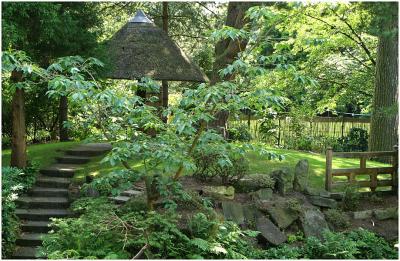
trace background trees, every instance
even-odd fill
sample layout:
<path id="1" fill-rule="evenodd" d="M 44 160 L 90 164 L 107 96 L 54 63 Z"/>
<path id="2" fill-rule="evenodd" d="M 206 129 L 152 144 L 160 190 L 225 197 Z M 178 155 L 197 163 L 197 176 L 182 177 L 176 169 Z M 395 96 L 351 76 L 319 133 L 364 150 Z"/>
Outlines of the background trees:
<path id="1" fill-rule="evenodd" d="M 231 3 L 227 4 L 171 2 L 163 13 L 163 3 L 116 2 L 112 3 L 8 3 L 3 3 L 3 50 L 11 48 L 24 50 L 38 66 L 47 67 L 57 56 L 76 55 L 102 57 L 102 42 L 110 38 L 138 8 L 143 9 L 160 28 L 168 22 L 168 33 L 215 83 L 220 77 L 220 70 L 227 65 L 240 66 L 240 62 L 232 65 L 237 59 L 263 70 L 248 77 L 253 80 L 246 83 L 248 88 L 272 89 L 288 99 L 281 111 L 302 114 L 315 115 L 329 109 L 344 113 L 373 113 L 373 100 L 376 107 L 391 107 L 381 101 L 386 89 L 375 89 L 387 85 L 382 78 L 375 78 L 375 68 L 382 64 L 377 54 L 378 38 L 382 40 L 391 38 L 378 32 L 392 31 L 385 19 L 385 9 L 395 10 L 380 3 L 362 4 L 358 3 L 340 4 L 262 3 L 245 17 L 245 12 L 255 4 Z M 59 136 L 62 140 L 68 138 L 64 123 L 68 114 L 67 97 L 51 98 L 46 97 L 47 83 L 36 83 L 34 90 L 24 93 L 26 112 L 26 129 L 29 143 L 53 139 Z M 12 125 L 12 94 L 5 87 L 2 92 L 3 104 L 3 145 L 10 145 Z M 184 88 L 194 88 L 195 84 L 169 82 L 170 102 L 174 102 Z M 375 117 L 372 124 L 371 144 L 383 140 L 374 134 L 381 127 L 395 124 L 395 117 L 384 124 Z M 389 148 L 395 141 L 393 128 L 391 141 L 384 145 L 372 145 L 372 148 Z M 221 79 L 233 81 L 234 69 L 231 74 L 225 74 Z M 394 64 L 396 53 L 387 53 L 382 56 L 392 57 L 389 63 Z M 217 29 L 228 37 L 217 37 L 212 32 Z M 75 115 L 74 107 L 69 106 L 69 115 Z M 70 134 L 77 136 L 75 131 L 70 128 Z M 385 96 L 396 96 L 393 92 Z M 238 81 L 244 79 L 239 74 Z"/>

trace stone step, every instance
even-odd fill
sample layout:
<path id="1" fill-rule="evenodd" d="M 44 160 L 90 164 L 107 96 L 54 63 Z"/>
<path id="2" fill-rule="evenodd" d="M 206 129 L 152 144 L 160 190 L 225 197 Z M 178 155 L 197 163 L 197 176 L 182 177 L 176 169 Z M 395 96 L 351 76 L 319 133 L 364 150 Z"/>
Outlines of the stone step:
<path id="1" fill-rule="evenodd" d="M 56 156 L 56 161 L 62 164 L 84 164 L 90 161 L 91 158 L 89 157 L 78 156 L 68 155 L 63 155 L 65 156 L 57 157 Z"/>
<path id="2" fill-rule="evenodd" d="M 39 247 L 25 247 L 17 246 L 14 253 L 13 254 L 12 259 L 36 259 L 36 255 L 38 248 Z"/>
<path id="3" fill-rule="evenodd" d="M 17 238 L 16 243 L 17 245 L 22 246 L 41 246 L 42 244 L 42 236 L 46 235 L 42 233 L 23 233 Z"/>
<path id="4" fill-rule="evenodd" d="M 51 177 L 40 175 L 39 176 L 36 181 L 36 185 L 40 187 L 55 188 L 68 188 L 70 183 L 71 183 L 71 179 L 69 178 Z"/>
<path id="5" fill-rule="evenodd" d="M 58 208 L 68 208 L 70 204 L 70 203 L 67 197 L 34 197 L 24 196 L 17 199 L 17 204 L 22 207 L 31 208 L 51 209 Z"/>
<path id="6" fill-rule="evenodd" d="M 62 188 L 53 188 L 39 187 L 35 187 L 32 189 L 27 193 L 31 196 L 42 197 L 67 197 L 68 195 L 68 189 Z"/>
<path id="7" fill-rule="evenodd" d="M 76 148 L 66 150 L 66 154 L 69 155 L 76 156 L 89 157 L 93 157 L 101 155 L 111 150 L 111 146 L 109 147 L 100 147 L 85 145 L 83 145 Z"/>
<path id="8" fill-rule="evenodd" d="M 110 197 L 108 198 L 114 201 L 114 202 L 118 204 L 122 204 L 128 201 L 131 197 L 127 196 L 118 196 L 114 197 Z"/>
<path id="9" fill-rule="evenodd" d="M 70 178 L 74 176 L 75 172 L 83 168 L 79 165 L 75 164 L 53 164 L 53 165 L 40 170 L 40 173 L 46 176 L 55 177 L 59 177 Z"/>
<path id="10" fill-rule="evenodd" d="M 23 219 L 33 221 L 48 221 L 50 217 L 59 218 L 69 217 L 74 216 L 72 212 L 66 209 L 16 209 L 15 212 L 17 216 L 21 219 Z"/>
<path id="11" fill-rule="evenodd" d="M 21 229 L 23 232 L 40 233 L 46 233 L 51 229 L 48 225 L 51 223 L 48 221 L 23 221 L 21 224 Z"/>
<path id="12" fill-rule="evenodd" d="M 138 196 L 139 196 L 145 193 L 143 191 L 133 190 L 127 190 L 123 192 L 122 191 L 121 196 L 131 197 Z"/>

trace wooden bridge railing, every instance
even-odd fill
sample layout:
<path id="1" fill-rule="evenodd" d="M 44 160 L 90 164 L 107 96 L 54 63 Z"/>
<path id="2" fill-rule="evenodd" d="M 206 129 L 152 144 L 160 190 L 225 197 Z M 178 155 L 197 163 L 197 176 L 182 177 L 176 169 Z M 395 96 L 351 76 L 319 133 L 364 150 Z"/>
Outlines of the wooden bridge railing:
<path id="1" fill-rule="evenodd" d="M 398 165 L 398 149 L 396 145 L 393 151 L 367 152 L 333 152 L 332 148 L 328 148 L 326 152 L 326 165 L 325 188 L 328 192 L 334 188 L 349 184 L 357 185 L 360 187 L 369 187 L 371 191 L 375 191 L 377 187 L 391 186 L 393 191 L 397 191 L 398 179 L 398 175 L 397 171 Z M 335 157 L 350 158 L 360 158 L 360 168 L 333 169 L 332 160 L 335 155 Z M 368 158 L 377 157 L 383 157 L 388 156 L 392 158 L 391 165 L 390 167 L 375 167 L 367 168 L 366 163 Z M 370 179 L 366 181 L 358 181 L 355 177 L 359 175 L 369 175 Z M 347 177 L 347 181 L 334 182 L 332 178 L 336 176 L 343 176 Z M 390 174 L 390 179 L 378 179 L 378 175 L 382 174 Z"/>

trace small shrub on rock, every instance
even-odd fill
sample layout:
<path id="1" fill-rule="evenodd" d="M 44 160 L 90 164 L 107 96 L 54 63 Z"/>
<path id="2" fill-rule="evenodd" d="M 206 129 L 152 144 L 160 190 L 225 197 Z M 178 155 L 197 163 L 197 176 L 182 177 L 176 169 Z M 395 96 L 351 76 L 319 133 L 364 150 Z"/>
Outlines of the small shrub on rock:
<path id="1" fill-rule="evenodd" d="M 358 188 L 359 187 L 350 185 L 345 188 L 345 191 L 344 196 L 342 200 L 342 208 L 347 211 L 350 210 L 355 210 L 358 206 L 359 205 L 361 196 L 359 192 L 358 193 Z"/>
<path id="2" fill-rule="evenodd" d="M 251 192 L 256 191 L 260 189 L 266 188 L 270 188 L 273 189 L 275 185 L 275 181 L 270 175 L 266 174 L 251 174 L 253 175 L 249 175 L 242 179 L 235 185 L 235 189 L 240 192 Z"/>
<path id="3" fill-rule="evenodd" d="M 331 224 L 335 229 L 339 229 L 348 228 L 350 225 L 349 217 L 344 213 L 339 210 L 335 209 L 329 209 L 324 213 L 325 215 L 325 217 L 329 224 Z"/>
<path id="4" fill-rule="evenodd" d="M 244 124 L 241 124 L 241 125 L 227 129 L 227 135 L 228 141 L 241 141 L 248 142 L 252 139 L 252 135 L 250 133 L 248 129 L 248 126 Z"/>
<path id="5" fill-rule="evenodd" d="M 243 156 L 232 153 L 228 154 L 228 159 L 221 153 L 214 151 L 209 152 L 199 152 L 195 154 L 194 158 L 196 169 L 192 176 L 204 181 L 209 181 L 216 177 L 221 179 L 222 184 L 227 185 L 231 185 L 236 183 L 246 175 L 248 174 L 249 166 L 248 160 L 243 157 Z"/>

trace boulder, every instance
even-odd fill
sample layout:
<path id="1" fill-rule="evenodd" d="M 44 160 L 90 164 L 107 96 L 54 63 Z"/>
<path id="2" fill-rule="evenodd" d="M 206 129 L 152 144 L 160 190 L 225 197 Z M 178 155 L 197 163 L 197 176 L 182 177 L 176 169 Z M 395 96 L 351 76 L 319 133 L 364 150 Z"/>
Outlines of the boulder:
<path id="1" fill-rule="evenodd" d="M 261 233 L 260 236 L 261 237 L 270 243 L 274 245 L 279 245 L 285 242 L 287 239 L 286 235 L 279 230 L 268 218 L 264 217 L 260 217 L 256 219 L 256 229 Z"/>
<path id="2" fill-rule="evenodd" d="M 81 189 L 80 185 L 73 183 L 71 183 L 68 188 L 68 198 L 70 202 L 72 202 L 76 200 L 80 197 L 81 197 Z"/>
<path id="3" fill-rule="evenodd" d="M 243 192 L 252 192 L 265 188 L 270 188 L 272 189 L 274 187 L 275 183 L 274 179 L 268 174 L 250 174 L 252 175 L 248 175 L 241 179 L 235 184 L 235 189 L 236 187 L 238 191 Z"/>
<path id="4" fill-rule="evenodd" d="M 245 221 L 245 223 L 250 224 L 255 224 L 256 219 L 263 216 L 263 214 L 253 205 L 245 205 L 243 206 L 243 210 Z"/>
<path id="5" fill-rule="evenodd" d="M 268 200 L 272 198 L 273 194 L 273 193 L 272 189 L 268 188 L 264 188 L 252 193 L 252 196 L 254 200 Z"/>
<path id="6" fill-rule="evenodd" d="M 213 198 L 219 200 L 233 199 L 235 190 L 234 187 L 230 186 L 204 186 L 203 189 L 204 196 Z"/>
<path id="7" fill-rule="evenodd" d="M 293 188 L 294 190 L 302 192 L 303 191 L 307 188 L 308 182 L 309 165 L 307 160 L 306 159 L 302 159 L 304 160 L 301 160 L 296 164 L 294 173 Z"/>
<path id="8" fill-rule="evenodd" d="M 398 217 L 398 208 L 394 207 L 390 208 L 382 209 L 377 209 L 373 210 L 374 215 L 378 220 L 395 219 Z"/>
<path id="9" fill-rule="evenodd" d="M 282 169 L 273 171 L 271 174 L 272 179 L 273 178 L 275 182 L 274 191 L 282 195 L 286 195 L 285 194 L 293 189 L 293 176 L 288 168 L 284 168 Z"/>
<path id="10" fill-rule="evenodd" d="M 353 218 L 356 219 L 367 219 L 372 217 L 373 211 L 371 210 L 366 210 L 364 211 L 357 211 L 353 212 Z"/>
<path id="11" fill-rule="evenodd" d="M 323 197 L 319 196 L 309 196 L 308 200 L 309 198 L 310 203 L 316 206 L 322 207 L 333 208 L 337 208 L 337 202 L 333 199 Z"/>
<path id="12" fill-rule="evenodd" d="M 325 230 L 329 230 L 328 224 L 327 223 L 322 212 L 318 209 L 312 208 L 305 210 L 300 220 L 301 220 L 301 224 L 303 229 L 303 231 L 306 237 L 312 237 L 310 236 L 316 237 L 320 239 L 322 239 L 322 232 Z"/>
<path id="13" fill-rule="evenodd" d="M 236 223 L 237 224 L 244 224 L 245 220 L 243 208 L 242 204 L 231 201 L 223 201 L 222 204 L 222 208 L 224 216 L 226 220 L 230 220 Z"/>
<path id="14" fill-rule="evenodd" d="M 294 221 L 298 219 L 299 215 L 296 211 L 290 208 L 285 204 L 280 203 L 267 209 L 267 213 L 269 214 L 271 218 L 274 222 L 280 229 L 284 229 L 291 225 Z"/>

